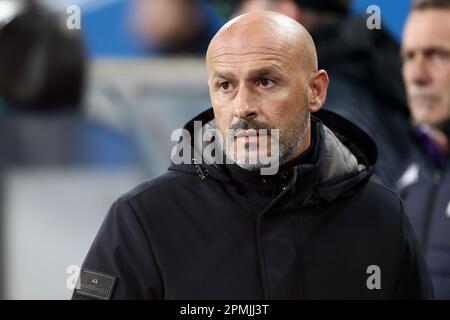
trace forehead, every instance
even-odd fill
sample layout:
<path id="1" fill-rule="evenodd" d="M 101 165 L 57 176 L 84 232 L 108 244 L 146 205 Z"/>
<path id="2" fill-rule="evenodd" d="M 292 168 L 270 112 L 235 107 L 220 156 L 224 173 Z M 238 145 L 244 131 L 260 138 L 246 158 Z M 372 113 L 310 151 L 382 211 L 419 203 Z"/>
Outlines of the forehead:
<path id="1" fill-rule="evenodd" d="M 293 65 L 296 63 L 298 67 L 301 64 L 294 62 L 298 60 L 292 58 L 292 54 L 266 47 L 249 47 L 244 50 L 234 50 L 230 48 L 224 48 L 218 51 L 210 60 L 208 64 L 208 72 L 210 79 L 217 77 L 234 78 L 238 77 L 253 78 L 259 78 L 265 76 L 272 76 L 281 79 L 288 77 L 292 77 L 294 73 L 298 74 L 298 68 Z"/>
<path id="2" fill-rule="evenodd" d="M 292 61 L 293 55 L 291 51 L 287 47 L 284 51 L 282 47 L 272 46 L 244 46 L 238 47 L 226 46 L 222 46 L 211 52 L 209 59 L 209 63 L 215 65 L 240 63 L 241 64 L 247 64 L 253 62 L 266 62 L 278 65 Z"/>
<path id="3" fill-rule="evenodd" d="M 424 9 L 426 10 L 413 11 L 409 17 L 405 26 L 402 45 L 404 49 L 411 49 L 416 48 L 416 49 L 439 46 L 450 47 L 450 9 Z"/>
<path id="4" fill-rule="evenodd" d="M 286 70 L 291 69 L 294 63 L 298 63 L 300 58 L 296 50 L 295 46 L 287 41 L 265 36 L 260 36 L 256 37 L 224 37 L 215 42 L 210 48 L 207 59 L 208 71 L 219 69 L 236 69 L 239 71 L 246 71 L 246 69 L 252 69 L 256 67 L 268 66 L 272 66 L 281 70 Z"/>

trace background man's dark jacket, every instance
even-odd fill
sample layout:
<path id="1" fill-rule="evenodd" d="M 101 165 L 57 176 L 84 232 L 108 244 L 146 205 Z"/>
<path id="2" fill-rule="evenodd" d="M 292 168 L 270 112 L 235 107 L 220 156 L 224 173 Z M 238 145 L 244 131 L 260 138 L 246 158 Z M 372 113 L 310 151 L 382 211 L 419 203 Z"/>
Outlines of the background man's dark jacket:
<path id="1" fill-rule="evenodd" d="M 423 250 L 434 287 L 436 299 L 450 299 L 450 157 L 440 166 L 436 165 L 427 152 L 420 141 L 412 140 L 415 142 L 411 147 L 408 159 L 405 164 L 405 169 L 398 182 L 398 189 L 405 202 L 405 210 L 415 230 Z"/>
<path id="2" fill-rule="evenodd" d="M 404 298 L 421 299 L 433 297 L 430 282 L 420 250 L 408 220 L 403 213 L 402 202 L 398 196 L 383 186 L 369 181 L 376 156 L 376 147 L 369 137 L 355 126 L 342 118 L 329 112 L 320 112 L 312 121 L 313 151 L 310 161 L 284 168 L 276 176 L 263 176 L 247 172 L 247 178 L 237 177 L 224 165 L 172 165 L 167 173 L 138 187 L 115 202 L 111 208 L 85 260 L 83 268 L 117 277 L 111 298 L 118 299 L 383 299 Z M 370 266 L 380 267 L 380 289 L 373 288 L 373 276 Z M 214 127 L 212 109 L 195 118 Z M 75 291 L 74 298 L 80 299 L 84 297 Z M 190 130 L 194 127 L 191 121 L 185 128 Z M 80 286 L 87 285 L 83 279 Z"/>
<path id="3" fill-rule="evenodd" d="M 330 84 L 324 108 L 337 113 L 356 124 L 371 136 L 377 145 L 379 152 L 375 174 L 379 181 L 391 188 L 395 188 L 396 177 L 408 152 L 408 145 L 403 142 L 408 140 L 409 122 L 405 91 L 401 73 L 402 62 L 399 54 L 400 48 L 383 26 L 380 30 L 369 30 L 366 25 L 367 16 L 355 17 L 351 16 L 339 19 L 335 22 L 317 27 L 311 32 L 316 45 L 320 67 L 326 70 L 330 77 Z"/>

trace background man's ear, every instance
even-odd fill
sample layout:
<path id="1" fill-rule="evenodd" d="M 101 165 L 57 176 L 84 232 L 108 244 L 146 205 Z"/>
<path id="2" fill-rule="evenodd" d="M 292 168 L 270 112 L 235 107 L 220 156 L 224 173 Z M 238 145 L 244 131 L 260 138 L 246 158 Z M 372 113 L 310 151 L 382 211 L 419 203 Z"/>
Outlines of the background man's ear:
<path id="1" fill-rule="evenodd" d="M 319 110 L 323 105 L 325 103 L 327 92 L 329 81 L 328 73 L 324 70 L 317 70 L 312 76 L 310 80 L 310 87 L 311 97 L 309 107 L 309 112 L 313 113 Z"/>

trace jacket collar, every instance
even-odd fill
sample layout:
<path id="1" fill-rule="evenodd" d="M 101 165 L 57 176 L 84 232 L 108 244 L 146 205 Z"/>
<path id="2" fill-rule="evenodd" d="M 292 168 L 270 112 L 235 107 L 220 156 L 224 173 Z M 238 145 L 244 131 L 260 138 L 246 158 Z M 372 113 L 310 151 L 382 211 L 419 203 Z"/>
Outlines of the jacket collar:
<path id="1" fill-rule="evenodd" d="M 233 164 L 224 165 L 223 167 L 226 173 L 230 175 L 230 178 L 246 189 L 252 189 L 264 197 L 269 198 L 274 198 L 287 188 L 293 178 L 294 180 L 294 168 L 301 168 L 299 171 L 303 173 L 307 173 L 316 179 L 318 170 L 317 163 L 319 160 L 319 155 L 320 143 L 322 139 L 320 135 L 319 124 L 317 121 L 313 120 L 311 126 L 312 130 L 310 146 L 301 154 L 287 163 L 283 164 L 275 175 L 261 175 L 259 171 L 250 171 Z"/>
<path id="2" fill-rule="evenodd" d="M 302 197 L 302 203 L 306 205 L 313 205 L 323 201 L 330 202 L 351 192 L 360 184 L 368 180 L 372 174 L 377 154 L 375 144 L 369 136 L 355 125 L 343 118 L 329 111 L 322 110 L 312 115 L 312 130 L 317 131 L 311 135 L 315 137 L 317 152 L 313 161 L 303 163 L 281 170 L 275 177 L 269 178 L 272 183 L 277 183 L 283 176 L 288 175 L 288 187 L 296 194 L 305 193 Z M 226 165 L 214 164 L 205 164 L 201 150 L 196 150 L 195 145 L 191 139 L 192 152 L 193 156 L 191 163 L 177 164 L 172 164 L 169 169 L 197 175 L 203 180 L 212 179 L 227 183 L 236 184 L 232 174 L 227 170 Z M 191 134 L 183 139 L 189 140 L 194 131 L 194 121 L 201 121 L 205 128 L 215 127 L 214 115 L 211 108 L 187 123 L 183 129 Z M 260 178 L 250 172 L 243 174 L 244 178 L 248 176 L 250 183 L 258 183 Z"/>

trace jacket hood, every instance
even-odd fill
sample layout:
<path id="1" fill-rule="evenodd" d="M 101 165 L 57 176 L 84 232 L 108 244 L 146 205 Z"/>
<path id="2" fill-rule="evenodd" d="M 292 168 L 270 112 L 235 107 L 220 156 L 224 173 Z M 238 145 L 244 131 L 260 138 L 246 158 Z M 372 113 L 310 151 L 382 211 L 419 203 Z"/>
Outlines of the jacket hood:
<path id="1" fill-rule="evenodd" d="M 368 180 L 372 174 L 377 155 L 377 150 L 374 142 L 369 136 L 354 124 L 334 113 L 326 110 L 321 110 L 311 115 L 312 129 L 316 128 L 319 139 L 319 156 L 316 163 L 307 165 L 314 168 L 317 178 L 314 183 L 314 196 L 316 200 L 320 199 L 330 202 L 346 194 L 361 183 Z M 184 127 L 180 142 L 191 147 L 190 162 L 178 164 L 172 163 L 168 170 L 197 175 L 203 180 L 210 179 L 218 180 L 226 183 L 230 181 L 230 177 L 226 174 L 225 165 L 210 162 L 202 156 L 202 150 L 206 150 L 204 141 L 200 146 L 194 143 L 195 131 L 195 122 L 202 124 L 201 134 L 207 130 L 216 128 L 213 110 L 208 109 L 187 123 Z"/>

